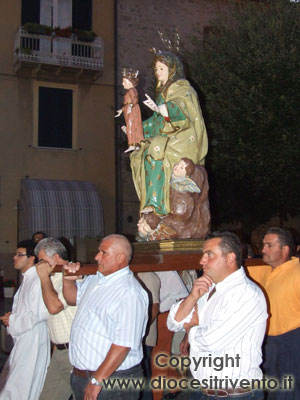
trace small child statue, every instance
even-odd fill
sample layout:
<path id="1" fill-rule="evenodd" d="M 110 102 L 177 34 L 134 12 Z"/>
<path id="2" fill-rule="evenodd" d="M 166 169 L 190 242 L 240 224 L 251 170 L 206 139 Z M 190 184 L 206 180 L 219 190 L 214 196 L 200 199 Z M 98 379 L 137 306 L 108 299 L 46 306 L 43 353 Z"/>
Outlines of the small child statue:
<path id="1" fill-rule="evenodd" d="M 115 117 L 119 117 L 123 112 L 124 115 L 126 126 L 122 126 L 122 130 L 127 134 L 128 147 L 125 153 L 130 152 L 138 148 L 140 141 L 144 139 L 143 134 L 143 128 L 140 109 L 138 102 L 138 94 L 136 88 L 138 81 L 138 75 L 139 71 L 126 68 L 122 68 L 122 73 L 123 77 L 122 84 L 126 91 L 123 102 L 123 107 L 117 111 Z"/>
<path id="2" fill-rule="evenodd" d="M 172 172 L 170 194 L 170 198 L 171 212 L 165 216 L 159 217 L 150 209 L 146 212 L 142 211 L 142 215 L 138 222 L 139 239 L 142 241 L 161 240 L 179 238 L 202 237 L 207 233 L 207 207 L 205 202 L 203 212 L 201 208 L 202 204 L 200 199 L 200 195 L 202 191 L 199 185 L 206 175 L 198 165 L 197 170 L 192 160 L 184 157 L 180 159 L 178 163 L 174 165 Z M 192 177 L 196 177 L 198 184 Z"/>

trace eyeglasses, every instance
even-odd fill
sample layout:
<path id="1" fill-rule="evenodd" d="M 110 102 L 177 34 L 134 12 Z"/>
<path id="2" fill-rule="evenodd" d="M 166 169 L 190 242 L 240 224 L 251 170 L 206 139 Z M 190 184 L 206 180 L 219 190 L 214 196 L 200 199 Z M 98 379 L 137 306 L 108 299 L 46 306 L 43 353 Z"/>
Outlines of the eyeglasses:
<path id="1" fill-rule="evenodd" d="M 27 254 L 22 253 L 18 253 L 18 252 L 14 255 L 17 257 L 27 256 Z"/>

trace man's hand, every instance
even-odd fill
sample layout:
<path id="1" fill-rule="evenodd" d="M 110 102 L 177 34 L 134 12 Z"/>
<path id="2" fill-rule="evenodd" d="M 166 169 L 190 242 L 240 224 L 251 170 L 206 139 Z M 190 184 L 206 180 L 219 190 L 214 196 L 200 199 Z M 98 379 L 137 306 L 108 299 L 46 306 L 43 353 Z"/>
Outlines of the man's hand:
<path id="1" fill-rule="evenodd" d="M 194 281 L 193 286 L 191 293 L 191 295 L 196 301 L 206 293 L 208 292 L 210 288 L 213 283 L 212 279 L 208 276 L 207 275 L 203 275 L 203 276 L 199 278 Z"/>
<path id="2" fill-rule="evenodd" d="M 7 327 L 9 327 L 9 318 L 11 314 L 11 312 L 7 312 L 7 313 L 4 314 L 6 315 L 1 316 L 0 319 L 4 324 Z"/>
<path id="3" fill-rule="evenodd" d="M 143 103 L 153 111 L 158 112 L 159 114 L 160 110 L 156 103 L 151 99 L 149 95 L 145 94 L 145 95 L 147 99 L 148 100 L 143 101 Z"/>
<path id="4" fill-rule="evenodd" d="M 79 262 L 75 263 L 69 262 L 71 263 L 66 264 L 63 266 L 63 270 L 74 274 L 78 271 L 80 267 L 80 263 Z M 73 281 L 78 279 L 82 279 L 82 275 L 65 275 L 64 273 L 64 279 Z"/>
<path id="5" fill-rule="evenodd" d="M 188 356 L 189 354 L 189 349 L 190 345 L 188 341 L 188 334 L 186 333 L 183 339 L 180 344 L 180 351 L 183 356 Z"/>
<path id="6" fill-rule="evenodd" d="M 85 389 L 84 396 L 84 400 L 97 400 L 97 398 L 102 388 L 101 386 L 94 385 L 90 383 L 89 382 Z"/>
<path id="7" fill-rule="evenodd" d="M 49 263 L 42 260 L 36 264 L 36 269 L 38 274 L 41 280 L 42 279 L 48 277 L 50 277 L 49 276 L 54 268 L 56 264 L 55 264 L 51 266 L 50 265 Z"/>
<path id="8" fill-rule="evenodd" d="M 208 292 L 210 287 L 213 283 L 212 279 L 208 275 L 204 275 L 194 281 L 192 291 L 184 300 L 179 306 L 179 307 L 174 318 L 176 322 L 180 322 L 188 316 L 196 305 L 197 301 L 207 292 Z M 192 316 L 192 320 L 189 324 L 185 324 L 189 330 L 191 328 L 189 326 L 193 320 L 194 325 L 198 324 L 195 313 Z"/>

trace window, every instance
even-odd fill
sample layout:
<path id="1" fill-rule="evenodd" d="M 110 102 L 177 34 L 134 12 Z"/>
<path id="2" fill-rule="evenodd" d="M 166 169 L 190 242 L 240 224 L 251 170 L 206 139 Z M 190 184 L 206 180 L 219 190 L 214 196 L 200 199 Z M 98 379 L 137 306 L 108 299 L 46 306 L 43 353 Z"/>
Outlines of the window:
<path id="1" fill-rule="evenodd" d="M 40 21 L 40 0 L 22 0 L 21 22 L 21 26 L 28 22 L 33 23 L 39 23 Z"/>
<path id="2" fill-rule="evenodd" d="M 34 147 L 69 149 L 76 149 L 77 143 L 77 137 L 76 132 L 77 125 L 75 116 L 77 115 L 77 87 L 74 85 L 62 85 L 38 82 L 35 82 L 34 93 Z"/>
<path id="3" fill-rule="evenodd" d="M 73 0 L 72 5 L 73 5 L 72 10 L 72 26 L 75 28 L 86 30 L 92 30 L 92 0 Z"/>
<path id="4" fill-rule="evenodd" d="M 21 24 L 23 25 L 28 22 L 49 25 L 54 27 L 59 26 L 63 28 L 71 24 L 75 28 L 86 30 L 92 30 L 92 0 L 22 0 Z"/>

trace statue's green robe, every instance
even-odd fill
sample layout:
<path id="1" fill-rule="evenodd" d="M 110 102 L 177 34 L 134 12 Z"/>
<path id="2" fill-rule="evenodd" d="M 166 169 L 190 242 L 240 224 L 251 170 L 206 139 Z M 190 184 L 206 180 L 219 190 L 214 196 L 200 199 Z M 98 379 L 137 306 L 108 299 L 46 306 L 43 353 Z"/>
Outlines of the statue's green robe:
<path id="1" fill-rule="evenodd" d="M 168 110 L 168 119 L 164 118 L 161 114 L 154 112 L 150 118 L 143 122 L 144 136 L 145 140 L 140 143 L 140 149 L 135 151 L 131 154 L 131 165 L 133 178 L 135 186 L 140 202 L 140 211 L 147 206 L 152 206 L 155 212 L 160 215 L 167 215 L 170 211 L 169 197 L 170 191 L 170 180 L 173 166 L 183 157 L 191 159 L 194 163 L 203 165 L 205 157 L 207 153 L 208 145 L 207 135 L 201 110 L 196 93 L 187 80 L 178 80 L 169 87 L 165 98 L 161 93 L 156 100 L 158 105 L 165 103 Z"/>

